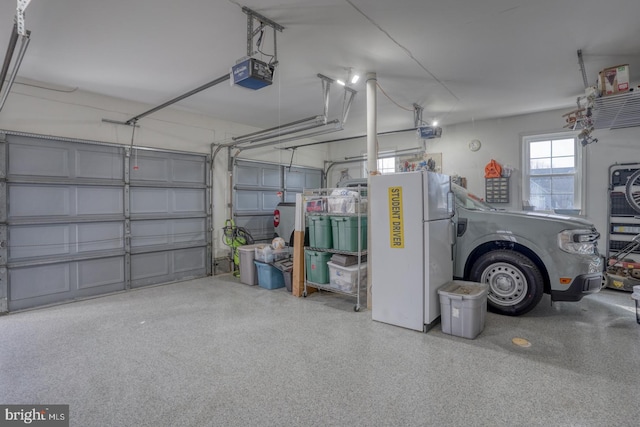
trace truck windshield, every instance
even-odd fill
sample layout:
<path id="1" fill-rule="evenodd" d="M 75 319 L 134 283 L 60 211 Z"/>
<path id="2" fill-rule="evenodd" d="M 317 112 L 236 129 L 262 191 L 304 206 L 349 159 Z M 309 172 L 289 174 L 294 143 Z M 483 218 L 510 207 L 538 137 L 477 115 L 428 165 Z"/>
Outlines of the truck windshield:
<path id="1" fill-rule="evenodd" d="M 464 208 L 468 210 L 479 210 L 484 211 L 495 210 L 497 209 L 481 200 L 480 198 L 469 192 L 464 188 L 456 184 L 451 183 L 452 190 L 455 195 L 456 201 L 457 206 Z"/>

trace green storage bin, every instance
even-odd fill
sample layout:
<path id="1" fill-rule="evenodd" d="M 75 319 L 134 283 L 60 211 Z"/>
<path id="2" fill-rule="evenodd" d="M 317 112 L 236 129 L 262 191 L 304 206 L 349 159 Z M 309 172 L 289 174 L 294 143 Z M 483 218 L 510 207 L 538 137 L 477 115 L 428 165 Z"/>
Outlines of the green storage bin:
<path id="1" fill-rule="evenodd" d="M 354 252 L 358 252 L 358 217 L 340 217 L 332 216 L 331 218 L 333 242 L 333 248 L 335 249 Z M 360 217 L 361 231 L 361 245 L 360 250 L 367 250 L 367 217 L 365 216 Z"/>
<path id="2" fill-rule="evenodd" d="M 332 254 L 328 252 L 324 252 L 308 250 L 305 250 L 305 263 L 306 277 L 309 282 L 313 282 L 319 284 L 325 284 L 329 283 L 329 269 L 327 263 L 329 261 Z"/>
<path id="3" fill-rule="evenodd" d="M 309 246 L 316 248 L 326 249 L 330 249 L 333 247 L 332 230 L 331 222 L 329 216 L 323 215 L 318 216 L 309 216 Z"/>

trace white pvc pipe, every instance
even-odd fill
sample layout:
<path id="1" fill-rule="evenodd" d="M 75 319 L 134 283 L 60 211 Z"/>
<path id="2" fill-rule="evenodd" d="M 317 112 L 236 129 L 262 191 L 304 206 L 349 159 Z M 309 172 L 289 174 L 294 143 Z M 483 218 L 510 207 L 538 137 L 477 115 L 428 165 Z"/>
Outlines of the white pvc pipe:
<path id="1" fill-rule="evenodd" d="M 367 169 L 370 175 L 377 173 L 377 106 L 376 98 L 377 94 L 377 80 L 376 73 L 371 72 L 366 75 L 366 87 L 367 119 Z"/>
<path id="2" fill-rule="evenodd" d="M 376 73 L 371 72 L 366 75 L 366 82 L 367 124 L 367 168 L 369 173 L 368 177 L 368 195 L 369 199 L 367 215 L 371 219 L 371 176 L 377 173 L 377 105 L 376 101 L 377 89 L 377 80 Z M 372 268 L 372 264 L 375 260 L 374 248 L 369 245 L 369 251 L 367 267 L 367 308 L 372 309 L 371 296 L 371 286 L 373 275 Z M 367 241 L 371 243 L 371 232 L 372 228 L 368 226 L 367 233 Z"/>

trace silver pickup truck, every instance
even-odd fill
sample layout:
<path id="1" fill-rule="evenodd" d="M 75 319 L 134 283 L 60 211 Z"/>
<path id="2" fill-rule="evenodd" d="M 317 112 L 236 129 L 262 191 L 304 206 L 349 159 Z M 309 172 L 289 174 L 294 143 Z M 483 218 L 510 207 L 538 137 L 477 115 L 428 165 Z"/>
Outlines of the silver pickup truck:
<path id="1" fill-rule="evenodd" d="M 454 277 L 489 284 L 488 308 L 497 313 L 516 316 L 529 312 L 538 304 L 544 293 L 551 294 L 551 301 L 578 301 L 585 295 L 598 292 L 602 286 L 603 258 L 598 254 L 597 243 L 600 236 L 592 223 L 583 218 L 532 212 L 498 210 L 482 201 L 462 187 L 452 183 L 452 190 L 455 196 L 456 206 L 454 217 L 456 236 L 454 251 Z M 279 203 L 274 214 L 274 224 L 277 234 L 292 242 L 295 203 Z M 366 186 L 366 180 L 351 180 L 339 186 Z"/>

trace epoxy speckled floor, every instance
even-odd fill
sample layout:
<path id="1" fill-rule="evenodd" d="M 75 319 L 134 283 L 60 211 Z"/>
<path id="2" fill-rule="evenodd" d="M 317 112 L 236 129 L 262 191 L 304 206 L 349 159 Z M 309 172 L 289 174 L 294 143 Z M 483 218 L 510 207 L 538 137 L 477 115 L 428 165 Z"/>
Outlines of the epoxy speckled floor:
<path id="1" fill-rule="evenodd" d="M 488 313 L 484 331 L 474 341 L 442 334 L 439 325 L 424 334 L 372 321 L 370 311 L 354 313 L 352 299 L 325 293 L 298 300 L 282 290 L 272 291 L 246 286 L 227 275 L 149 288 L 0 317 L 0 404 L 69 403 L 71 426 L 389 426 L 633 426 L 640 424 L 640 328 L 635 319 L 635 307 L 629 293 L 607 290 L 576 303 L 550 303 L 547 295 L 536 309 L 524 317 L 512 318 Z M 515 337 L 525 338 L 533 344 L 529 349 L 516 346 L 510 341 Z"/>

